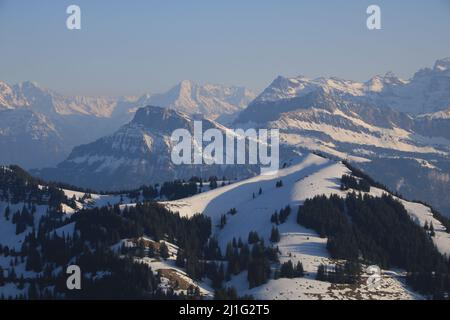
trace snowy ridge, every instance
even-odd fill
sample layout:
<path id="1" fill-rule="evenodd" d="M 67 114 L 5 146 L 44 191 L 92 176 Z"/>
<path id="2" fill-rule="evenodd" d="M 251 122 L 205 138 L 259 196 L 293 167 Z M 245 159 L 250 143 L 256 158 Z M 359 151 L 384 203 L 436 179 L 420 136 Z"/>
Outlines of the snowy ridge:
<path id="1" fill-rule="evenodd" d="M 253 294 L 256 298 L 269 299 L 337 299 L 348 298 L 345 288 L 340 288 L 315 280 L 315 273 L 319 265 L 331 263 L 326 247 L 327 239 L 320 238 L 316 233 L 301 226 L 296 223 L 296 211 L 304 200 L 323 194 L 327 195 L 336 194 L 344 197 L 347 192 L 339 190 L 341 175 L 351 173 L 343 164 L 330 161 L 312 154 L 303 157 L 301 161 L 291 165 L 274 176 L 259 176 L 185 199 L 162 203 L 168 208 L 185 216 L 201 213 L 210 216 L 214 225 L 218 225 L 221 215 L 236 207 L 237 213 L 229 217 L 223 230 L 216 228 L 214 234 L 217 238 L 222 249 L 234 238 L 246 239 L 250 231 L 257 231 L 268 244 L 272 226 L 270 218 L 274 211 L 280 209 L 289 204 L 293 209 L 294 214 L 290 215 L 287 222 L 278 226 L 282 238 L 278 244 L 281 253 L 280 257 L 281 263 L 289 260 L 302 261 L 305 271 L 310 275 L 304 278 L 289 280 L 284 279 L 272 280 L 260 287 L 248 290 L 245 273 L 233 278 L 229 284 L 238 288 L 240 294 Z M 430 209 L 422 205 L 401 200 L 414 221 L 423 224 L 425 220 L 432 221 L 437 227 L 437 235 L 434 241 L 442 254 L 449 253 L 450 236 L 436 219 L 432 218 Z M 388 278 L 382 291 L 379 295 L 371 293 L 364 288 L 356 289 L 364 298 L 382 299 L 410 299 L 421 298 L 408 290 L 398 277 L 401 273 L 384 270 L 385 274 L 396 275 Z M 371 195 L 376 196 L 381 195 L 381 190 L 372 187 Z M 278 180 L 283 180 L 283 187 L 275 188 Z M 253 199 L 252 194 L 257 194 L 260 187 L 263 193 Z"/>
<path id="2" fill-rule="evenodd" d="M 233 87 L 210 84 L 201 85 L 189 80 L 185 80 L 165 93 L 142 96 L 137 103 L 138 106 L 155 105 L 184 112 L 190 114 L 200 114 L 214 119 L 221 115 L 228 114 L 232 114 L 246 107 L 256 96 L 253 92 L 245 88 L 232 86 Z"/>
<path id="3" fill-rule="evenodd" d="M 376 76 L 366 82 L 362 82 L 340 79 L 335 77 L 310 79 L 304 76 L 292 77 L 277 77 L 255 100 L 252 104 L 264 103 L 301 97 L 318 90 L 355 101 L 363 101 L 367 103 L 373 103 L 381 107 L 390 107 L 396 110 L 413 114 L 419 114 L 435 112 L 447 108 L 450 103 L 450 96 L 448 89 L 450 85 L 450 58 L 445 58 L 435 62 L 434 67 L 418 70 L 412 79 L 406 80 L 400 79 L 390 71 L 383 76 Z"/>
<path id="4" fill-rule="evenodd" d="M 450 119 L 450 107 L 444 110 L 440 111 L 438 111 L 433 113 L 420 115 L 419 118 L 424 118 L 432 120 L 439 119 Z"/>

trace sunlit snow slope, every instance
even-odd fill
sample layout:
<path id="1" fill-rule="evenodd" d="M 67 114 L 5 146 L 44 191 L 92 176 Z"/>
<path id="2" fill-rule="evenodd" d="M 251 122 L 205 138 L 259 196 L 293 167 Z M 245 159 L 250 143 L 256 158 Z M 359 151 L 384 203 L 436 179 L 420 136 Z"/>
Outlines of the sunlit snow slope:
<path id="1" fill-rule="evenodd" d="M 405 274 L 401 271 L 384 270 L 385 278 L 381 289 L 375 292 L 363 287 L 350 288 L 344 285 L 335 285 L 315 280 L 316 271 L 319 265 L 332 263 L 326 248 L 327 239 L 321 238 L 313 231 L 298 225 L 296 221 L 297 209 L 306 199 L 323 194 L 327 195 L 336 194 L 345 196 L 346 192 L 340 190 L 340 179 L 343 174 L 350 174 L 349 169 L 340 162 L 334 162 L 309 153 L 272 176 L 258 176 L 188 198 L 164 203 L 171 210 L 185 216 L 191 216 L 197 213 L 202 213 L 211 217 L 214 227 L 213 232 L 217 238 L 222 250 L 226 249 L 226 244 L 234 239 L 242 238 L 245 242 L 250 231 L 256 231 L 268 244 L 272 225 L 270 219 L 275 210 L 279 210 L 287 205 L 291 206 L 292 212 L 286 223 L 278 226 L 282 238 L 278 244 L 280 251 L 280 261 L 301 261 L 307 274 L 306 278 L 271 280 L 265 285 L 249 290 L 245 272 L 233 278 L 228 285 L 236 286 L 240 294 L 252 294 L 255 298 L 270 299 L 349 299 L 353 298 L 378 299 L 415 299 L 420 297 L 409 290 L 400 278 Z M 429 208 L 415 203 L 402 201 L 414 221 L 422 224 L 432 218 Z M 450 238 L 444 227 L 434 218 L 437 233 L 435 240 L 441 253 L 448 253 Z M 227 223 L 223 229 L 216 227 L 219 223 L 221 215 L 226 214 L 232 207 L 237 209 L 236 215 L 227 215 Z M 372 187 L 371 195 L 378 196 L 383 191 Z M 283 180 L 283 187 L 277 189 L 276 184 L 278 180 Z"/>

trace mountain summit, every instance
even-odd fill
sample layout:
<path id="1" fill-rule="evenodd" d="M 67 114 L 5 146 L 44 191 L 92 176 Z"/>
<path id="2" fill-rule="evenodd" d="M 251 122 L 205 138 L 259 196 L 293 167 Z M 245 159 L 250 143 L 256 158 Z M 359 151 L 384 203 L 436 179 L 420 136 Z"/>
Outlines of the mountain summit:
<path id="1" fill-rule="evenodd" d="M 194 128 L 194 119 L 191 115 L 175 110 L 153 106 L 148 106 L 138 109 L 132 121 L 122 127 L 112 134 L 99 139 L 94 142 L 74 148 L 69 157 L 55 168 L 44 169 L 37 172 L 41 177 L 50 180 L 57 180 L 99 190 L 119 190 L 136 188 L 144 184 L 158 183 L 178 179 L 188 179 L 194 176 L 207 177 L 214 176 L 236 176 L 239 172 L 243 178 L 253 173 L 246 165 L 238 168 L 218 165 L 205 166 L 199 165 L 175 165 L 171 160 L 171 154 L 174 144 L 171 138 L 172 132 L 177 129 L 187 129 L 192 135 Z M 215 128 L 222 131 L 227 129 L 213 121 L 199 117 L 194 118 L 202 121 L 203 129 Z"/>
<path id="2" fill-rule="evenodd" d="M 231 114 L 241 110 L 247 106 L 255 97 L 254 93 L 244 87 L 228 86 L 209 84 L 201 85 L 189 80 L 184 80 L 174 87 L 165 93 L 152 95 L 145 95 L 139 100 L 138 104 L 142 106 L 149 105 L 155 105 L 184 112 L 188 114 L 201 114 L 207 117 L 215 118 L 223 114 Z"/>

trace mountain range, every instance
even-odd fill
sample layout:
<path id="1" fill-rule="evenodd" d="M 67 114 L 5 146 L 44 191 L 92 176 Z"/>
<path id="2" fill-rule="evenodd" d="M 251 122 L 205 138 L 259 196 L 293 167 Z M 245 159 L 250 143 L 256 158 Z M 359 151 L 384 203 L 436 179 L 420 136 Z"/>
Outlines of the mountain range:
<path id="1" fill-rule="evenodd" d="M 427 201 L 446 214 L 450 214 L 450 196 L 447 191 L 450 187 L 450 163 L 448 155 L 450 148 L 450 124 L 449 111 L 444 88 L 450 83 L 450 74 L 447 67 L 450 59 L 436 61 L 434 69 L 424 69 L 418 72 L 409 80 L 402 80 L 391 73 L 383 77 L 376 77 L 365 83 L 360 83 L 332 78 L 328 79 L 322 78 L 311 80 L 304 77 L 289 78 L 278 77 L 243 110 L 237 111 L 225 126 L 209 118 L 208 123 L 223 130 L 227 128 L 275 128 L 281 130 L 281 163 L 295 152 L 311 151 L 350 161 L 373 175 L 390 188 L 409 198 Z M 35 172 L 43 178 L 68 182 L 76 182 L 83 186 L 104 189 L 120 189 L 138 186 L 143 183 L 154 183 L 169 179 L 188 179 L 196 174 L 206 178 L 210 175 L 227 176 L 240 179 L 259 173 L 255 168 L 211 167 L 198 168 L 173 166 L 170 161 L 170 134 L 175 128 L 173 118 L 179 118 L 188 123 L 199 116 L 189 108 L 167 114 L 155 111 L 156 107 L 146 107 L 147 111 L 138 111 L 133 120 L 114 133 L 93 143 L 75 148 L 68 158 L 56 167 Z M 408 106 L 408 95 L 414 95 L 414 100 L 419 99 L 426 113 L 416 114 L 420 111 L 412 105 L 411 112 L 403 112 Z M 156 120 L 146 122 L 148 109 Z"/>
<path id="2" fill-rule="evenodd" d="M 147 105 L 153 101 L 158 101 L 158 106 L 186 112 L 190 114 L 202 114 L 214 118 L 241 110 L 255 95 L 246 88 L 224 86 L 207 84 L 202 86 L 187 80 L 182 82 L 164 94 L 145 94 L 140 97 L 105 97 L 71 96 L 62 95 L 41 87 L 33 82 L 25 82 L 12 86 L 0 81 L 0 163 L 8 164 L 12 163 L 21 165 L 26 168 L 37 168 L 53 166 L 65 159 L 74 147 L 91 142 L 99 138 L 112 133 L 120 127 L 130 121 L 138 107 Z M 23 150 L 38 150 L 32 156 Z"/>
<path id="3" fill-rule="evenodd" d="M 363 83 L 334 78 L 278 77 L 258 96 L 242 88 L 195 84 L 185 80 L 165 94 L 117 98 L 65 97 L 30 82 L 12 86 L 0 82 L 0 162 L 26 163 L 30 167 L 42 167 L 29 173 L 17 166 L 0 166 L 0 296 L 5 298 L 32 299 L 131 299 L 235 299 L 240 297 L 247 299 L 446 299 L 450 291 L 450 107 L 450 58 L 436 61 L 434 68 L 419 70 L 410 80 L 403 80 L 390 73 Z M 172 133 L 179 128 L 194 134 L 194 121 L 202 121 L 203 128 L 225 133 L 237 128 L 278 129 L 280 133 L 280 170 L 270 175 L 260 175 L 257 165 L 176 165 L 171 162 Z M 65 267 L 76 263 L 83 271 L 83 290 L 67 290 Z M 379 278 L 376 289 L 370 286 L 374 266 Z"/>
<path id="4" fill-rule="evenodd" d="M 268 88 L 263 91 L 253 103 L 259 104 L 301 97 L 316 91 L 320 88 L 327 93 L 357 102 L 368 103 L 381 107 L 386 107 L 413 115 L 432 113 L 450 108 L 450 57 L 436 61 L 433 68 L 424 68 L 415 73 L 411 79 L 405 80 L 399 78 L 394 73 L 389 72 L 383 76 L 375 76 L 365 83 L 341 79 L 335 77 L 311 79 L 303 76 L 293 77 L 277 77 Z"/>

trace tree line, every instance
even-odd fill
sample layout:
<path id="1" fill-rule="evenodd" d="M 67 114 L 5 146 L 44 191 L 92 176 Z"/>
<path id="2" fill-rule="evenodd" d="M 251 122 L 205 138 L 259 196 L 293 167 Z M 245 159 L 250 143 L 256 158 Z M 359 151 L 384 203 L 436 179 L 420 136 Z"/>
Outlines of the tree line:
<path id="1" fill-rule="evenodd" d="M 306 200 L 298 211 L 297 220 L 299 224 L 317 231 L 321 237 L 328 237 L 327 248 L 334 259 L 346 259 L 351 262 L 362 262 L 379 265 L 384 268 L 399 267 L 406 270 L 410 275 L 408 279 L 418 291 L 433 294 L 442 294 L 442 292 L 449 292 L 448 279 L 450 263 L 447 257 L 442 256 L 435 246 L 429 233 L 421 226 L 412 221 L 406 210 L 399 201 L 388 195 L 384 195 L 380 197 L 351 193 L 345 198 L 341 198 L 335 195 L 329 197 L 319 196 Z M 441 285 L 436 285 L 431 293 L 425 278 L 434 283 L 437 277 Z"/>

